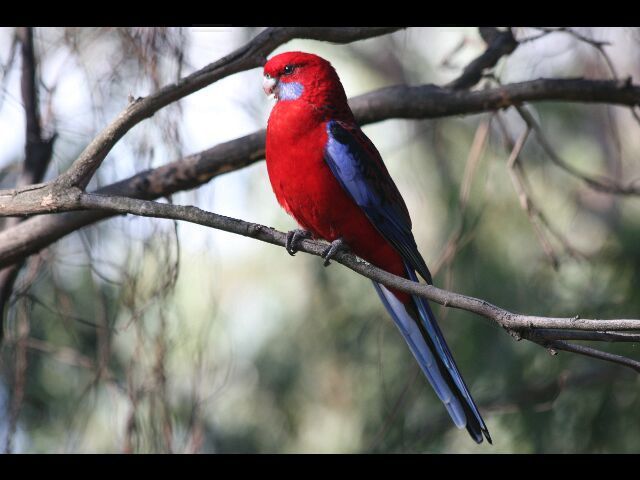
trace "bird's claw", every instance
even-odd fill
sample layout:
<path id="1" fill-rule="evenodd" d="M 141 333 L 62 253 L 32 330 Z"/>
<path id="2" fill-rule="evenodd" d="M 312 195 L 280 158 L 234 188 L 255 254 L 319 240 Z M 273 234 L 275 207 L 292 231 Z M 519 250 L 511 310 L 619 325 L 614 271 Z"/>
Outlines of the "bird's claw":
<path id="1" fill-rule="evenodd" d="M 324 264 L 325 267 L 330 265 L 330 260 L 339 252 L 343 250 L 347 250 L 348 248 L 347 244 L 342 238 L 338 238 L 331 243 L 321 254 L 321 257 L 325 259 Z"/>
<path id="2" fill-rule="evenodd" d="M 286 236 L 286 244 L 285 246 L 288 253 L 293 257 L 298 250 L 296 245 L 302 240 L 311 237 L 311 232 L 301 229 L 296 229 L 288 232 Z"/>

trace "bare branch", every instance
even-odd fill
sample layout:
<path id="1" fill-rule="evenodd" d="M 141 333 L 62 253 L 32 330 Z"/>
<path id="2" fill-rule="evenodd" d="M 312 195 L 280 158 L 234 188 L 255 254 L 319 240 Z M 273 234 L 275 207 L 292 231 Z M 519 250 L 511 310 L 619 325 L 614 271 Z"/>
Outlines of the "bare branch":
<path id="1" fill-rule="evenodd" d="M 552 33 L 556 33 L 553 31 L 543 31 L 541 32 L 527 37 L 521 38 L 517 38 L 518 43 L 521 44 L 532 42 L 533 42 L 549 35 Z"/>
<path id="2" fill-rule="evenodd" d="M 546 222 L 541 212 L 535 205 L 525 185 L 524 174 L 523 167 L 519 160 L 520 154 L 531 129 L 527 127 L 517 140 L 513 146 L 507 162 L 507 168 L 519 199 L 521 208 L 525 211 L 545 254 L 548 258 L 555 271 L 559 268 L 559 260 L 542 227 Z"/>
<path id="3" fill-rule="evenodd" d="M 485 70 L 494 67 L 503 56 L 511 54 L 516 48 L 518 44 L 510 29 L 501 31 L 494 27 L 479 27 L 479 33 L 488 46 L 486 50 L 478 57 L 466 66 L 462 74 L 453 81 L 446 85 L 446 87 L 455 90 L 467 89 L 470 88 L 479 82 Z"/>
<path id="4" fill-rule="evenodd" d="M 27 381 L 28 358 L 27 353 L 27 343 L 31 327 L 29 314 L 26 310 L 26 306 L 23 306 L 18 313 L 18 321 L 16 334 L 12 341 L 15 351 L 15 359 L 13 372 L 12 387 L 10 390 L 10 401 L 9 414 L 6 420 L 7 424 L 7 431 L 4 449 L 5 453 L 11 453 L 13 449 L 13 438 L 18 426 L 18 418 L 22 409 Z"/>
<path id="5" fill-rule="evenodd" d="M 529 101 L 560 100 L 588 102 L 605 102 L 628 105 L 640 104 L 640 86 L 621 82 L 578 79 L 541 79 L 533 81 L 511 84 L 481 91 L 453 91 L 432 85 L 388 87 L 353 98 L 350 103 L 358 122 L 362 125 L 391 118 L 430 118 L 492 111 Z M 265 131 L 261 130 L 250 135 L 227 142 L 152 170 L 146 171 L 101 189 L 97 193 L 111 194 L 148 199 L 156 198 L 202 185 L 217 175 L 233 171 L 263 159 Z M 49 245 L 74 230 L 111 216 L 110 212 L 79 212 L 31 219 L 7 231 L 0 232 L 0 267 L 11 264 Z M 24 201 L 11 206 L 19 195 L 14 191 L 0 192 L 0 215 L 21 215 L 50 211 L 55 202 L 42 204 L 42 200 L 51 193 L 50 186 L 36 185 L 41 190 Z"/>
<path id="6" fill-rule="evenodd" d="M 468 155 L 458 196 L 460 221 L 459 225 L 450 234 L 440 254 L 430 268 L 433 277 L 445 265 L 450 266 L 459 250 L 460 250 L 469 242 L 473 235 L 473 232 L 478 223 L 480 216 L 476 216 L 475 220 L 469 221 L 467 210 L 468 201 L 473 181 L 475 179 L 477 169 L 484 152 L 489 137 L 491 122 L 494 116 L 493 114 L 482 120 L 476 130 Z M 448 276 L 448 280 L 452 278 Z"/>
<path id="7" fill-rule="evenodd" d="M 625 185 L 619 184 L 616 180 L 606 177 L 595 178 L 583 173 L 563 160 L 556 152 L 547 139 L 539 124 L 527 109 L 520 106 L 516 106 L 517 111 L 526 123 L 536 134 L 538 141 L 553 163 L 571 175 L 578 178 L 583 181 L 590 187 L 601 192 L 622 195 L 640 195 L 640 179 L 636 179 Z"/>
<path id="8" fill-rule="evenodd" d="M 470 193 L 472 181 L 474 177 L 480 160 L 484 152 L 490 132 L 491 121 L 494 115 L 490 115 L 488 119 L 483 119 L 476 130 L 469 152 L 461 184 L 459 198 L 460 210 L 464 212 L 467 204 Z"/>
<path id="9" fill-rule="evenodd" d="M 130 129 L 144 119 L 149 117 L 162 108 L 223 78 L 236 73 L 262 66 L 266 60 L 266 56 L 279 46 L 295 38 L 321 40 L 336 43 L 346 43 L 394 32 L 402 27 L 351 27 L 347 28 L 329 27 L 276 27 L 266 29 L 245 45 L 232 53 L 215 62 L 210 64 L 173 84 L 168 85 L 146 97 L 140 97 L 131 102 L 115 120 L 93 139 L 68 170 L 60 176 L 57 182 L 66 187 L 74 186 L 84 189 L 96 170 L 113 147 Z"/>
<path id="10" fill-rule="evenodd" d="M 609 46 L 611 42 L 603 41 L 598 41 L 583 35 L 569 27 L 558 27 L 554 28 L 544 27 L 531 27 L 546 34 L 557 33 L 566 33 L 581 41 L 589 44 L 596 48 L 601 48 L 604 46 Z"/>
<path id="11" fill-rule="evenodd" d="M 359 110 L 358 121 L 362 123 L 369 123 L 391 118 L 435 118 L 447 116 L 464 115 L 493 111 L 519 105 L 525 102 L 554 101 L 593 103 L 604 103 L 629 106 L 640 105 L 640 86 L 627 81 L 604 80 L 540 78 L 540 79 L 504 85 L 493 88 L 474 91 L 462 90 L 453 90 L 432 85 L 410 86 L 401 85 L 383 88 L 357 97 L 349 101 L 352 109 Z"/>
<path id="12" fill-rule="evenodd" d="M 598 359 L 607 361 L 628 367 L 640 373 L 640 362 L 623 356 L 602 351 L 594 348 L 581 345 L 578 345 L 558 340 L 548 340 L 536 339 L 535 331 L 531 334 L 524 335 L 524 337 L 554 351 L 556 350 L 560 350 L 583 355 Z"/>
<path id="13" fill-rule="evenodd" d="M 623 332 L 601 331 L 576 331 L 557 329 L 536 329 L 535 334 L 536 338 L 543 340 L 568 340 L 595 341 L 618 342 L 640 342 L 640 334 Z"/>
<path id="14" fill-rule="evenodd" d="M 353 254 L 345 253 L 336 256 L 336 260 L 355 271 L 371 279 L 382 283 L 389 287 L 424 297 L 446 306 L 466 310 L 496 321 L 505 328 L 512 330 L 539 328 L 566 328 L 577 330 L 597 331 L 602 330 L 640 330 L 640 320 L 632 319 L 606 320 L 588 320 L 577 317 L 563 318 L 539 317 L 512 313 L 481 300 L 441 290 L 431 285 L 421 284 L 390 274 L 357 258 Z M 137 215 L 186 221 L 253 238 L 284 247 L 286 243 L 286 234 L 262 225 L 251 223 L 205 211 L 193 206 L 182 206 L 129 198 L 91 194 L 81 194 L 78 202 L 73 204 L 85 209 L 104 210 L 119 213 L 131 213 Z M 326 247 L 326 242 L 303 240 L 300 251 L 320 256 Z"/>
<path id="15" fill-rule="evenodd" d="M 9 78 L 9 73 L 13 65 L 15 59 L 18 43 L 18 36 L 15 30 L 12 36 L 11 43 L 9 50 L 8 57 L 4 65 L 0 65 L 0 109 L 2 108 L 6 94 L 6 86 L 8 82 Z"/>
<path id="16" fill-rule="evenodd" d="M 502 132 L 506 148 L 511 151 L 506 164 L 515 190 L 520 201 L 520 206 L 524 210 L 531 225 L 546 256 L 555 270 L 559 269 L 559 259 L 548 238 L 547 232 L 556 237 L 571 256 L 577 257 L 581 255 L 568 241 L 552 227 L 546 216 L 534 202 L 531 195 L 531 188 L 526 179 L 524 167 L 520 159 L 521 152 L 531 130 L 529 125 L 514 144 L 508 133 L 503 121 L 499 115 L 498 122 Z"/>
<path id="17" fill-rule="evenodd" d="M 565 33 L 582 42 L 589 45 L 598 50 L 598 51 L 603 58 L 613 78 L 618 78 L 618 75 L 612 60 L 604 49 L 605 46 L 611 46 L 610 42 L 604 41 L 599 41 L 581 34 L 573 29 L 569 27 L 545 28 L 547 27 L 533 27 L 541 31 L 542 36 L 543 35 L 554 33 Z"/>
<path id="18" fill-rule="evenodd" d="M 520 104 L 527 101 L 560 100 L 582 102 L 595 102 L 628 105 L 640 104 L 640 86 L 627 82 L 574 79 L 540 79 L 532 81 L 512 84 L 480 91 L 454 91 L 432 85 L 387 87 L 352 99 L 350 104 L 360 123 L 365 124 L 392 118 L 429 118 L 492 111 Z M 55 205 L 61 203 L 50 199 L 70 194 L 77 194 L 80 190 L 71 190 L 62 181 L 49 184 L 36 185 L 28 188 L 0 191 L 0 216 L 6 216 L 56 212 Z M 236 146 L 245 141 L 255 141 L 264 138 L 264 130 L 234 141 Z M 255 162 L 263 157 L 264 141 L 250 153 Z M 191 187 L 204 183 L 191 177 Z M 243 166 L 252 163 L 250 158 L 242 157 Z M 235 169 L 227 166 L 228 171 Z M 206 180 L 212 178 L 205 175 Z M 161 184 L 167 183 L 164 179 Z"/>
<path id="19" fill-rule="evenodd" d="M 21 77 L 21 89 L 22 99 L 25 111 L 26 125 L 25 159 L 22 173 L 17 183 L 18 188 L 40 182 L 44 175 L 51 159 L 55 134 L 48 138 L 43 137 L 39 107 L 37 64 L 34 48 L 33 33 L 33 27 L 19 27 L 16 33 L 21 45 L 22 70 Z"/>
<path id="20" fill-rule="evenodd" d="M 568 34 L 580 41 L 589 45 L 598 50 L 599 53 L 604 60 L 611 75 L 611 77 L 617 80 L 619 77 L 617 70 L 610 56 L 606 51 L 604 47 L 609 46 L 611 43 L 604 41 L 599 41 L 585 36 L 568 27 L 560 27 L 555 29 L 538 27 L 536 28 L 542 31 L 541 35 L 543 36 L 551 33 L 555 33 L 559 32 Z M 640 116 L 633 106 L 630 111 L 635 120 L 640 124 Z"/>
<path id="21" fill-rule="evenodd" d="M 559 241 L 563 247 L 565 252 L 575 258 L 583 258 L 585 254 L 576 249 L 568 240 L 553 227 L 547 217 L 534 202 L 531 195 L 531 187 L 528 183 L 525 174 L 524 166 L 520 158 L 522 150 L 532 128 L 528 125 L 518 140 L 514 143 L 508 132 L 502 116 L 498 115 L 498 122 L 507 150 L 510 151 L 507 167 L 522 208 L 525 212 L 544 251 L 555 271 L 559 268 L 559 259 L 548 238 L 547 232 Z"/>
<path id="22" fill-rule="evenodd" d="M 384 271 L 347 252 L 337 254 L 336 260 L 359 274 L 392 288 L 423 297 L 445 306 L 465 310 L 487 318 L 519 337 L 526 338 L 549 347 L 562 349 L 620 363 L 639 371 L 640 362 L 590 348 L 535 336 L 537 329 L 554 329 L 595 332 L 608 331 L 640 331 L 640 319 L 623 319 L 601 320 L 581 319 L 577 316 L 572 318 L 543 317 L 513 313 L 491 304 L 487 301 L 440 289 L 431 285 L 417 283 Z M 249 237 L 272 244 L 284 247 L 286 243 L 286 234 L 268 227 L 204 211 L 196 207 L 167 204 L 124 197 L 104 196 L 92 194 L 81 194 L 78 204 L 83 208 L 122 213 L 131 213 L 136 215 L 186 221 Z M 320 256 L 327 246 L 325 242 L 305 240 L 300 244 L 300 251 Z M 610 336 L 609 341 L 615 340 Z"/>
<path id="23" fill-rule="evenodd" d="M 52 157 L 55 134 L 48 138 L 43 137 L 38 101 L 37 76 L 37 65 L 33 41 L 33 27 L 19 27 L 16 32 L 16 38 L 20 40 L 22 59 L 21 90 L 26 120 L 25 158 L 22 171 L 17 182 L 17 188 L 40 182 L 43 178 Z M 0 270 L 0 318 L 4 317 L 5 307 L 11 295 L 15 281 L 22 264 L 20 262 Z M 18 224 L 22 219 L 12 218 L 5 223 L 4 228 L 9 229 Z M 0 342 L 3 336 L 3 326 L 1 320 L 0 321 Z"/>

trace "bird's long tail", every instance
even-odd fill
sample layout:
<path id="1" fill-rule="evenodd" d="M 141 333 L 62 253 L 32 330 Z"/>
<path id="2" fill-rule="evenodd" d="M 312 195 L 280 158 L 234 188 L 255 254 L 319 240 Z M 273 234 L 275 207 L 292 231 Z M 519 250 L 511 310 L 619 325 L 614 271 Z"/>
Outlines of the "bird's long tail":
<path id="1" fill-rule="evenodd" d="M 373 282 L 378 293 L 428 380 L 445 406 L 457 428 L 466 428 L 473 439 L 478 443 L 482 443 L 484 434 L 488 442 L 492 443 L 491 437 L 474 401 L 456 365 L 452 355 L 446 343 L 427 300 L 413 295 L 411 300 L 405 304 L 399 301 L 393 293 L 381 284 Z M 415 272 L 410 268 L 406 270 L 411 280 L 418 281 Z"/>

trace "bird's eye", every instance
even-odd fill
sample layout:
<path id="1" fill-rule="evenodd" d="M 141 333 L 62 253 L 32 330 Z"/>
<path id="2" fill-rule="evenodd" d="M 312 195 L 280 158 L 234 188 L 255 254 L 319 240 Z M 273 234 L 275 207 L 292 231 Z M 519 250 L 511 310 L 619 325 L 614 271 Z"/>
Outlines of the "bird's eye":
<path id="1" fill-rule="evenodd" d="M 292 65 L 286 65 L 284 68 L 283 73 L 286 75 L 288 75 L 292 74 L 294 70 L 294 66 Z"/>

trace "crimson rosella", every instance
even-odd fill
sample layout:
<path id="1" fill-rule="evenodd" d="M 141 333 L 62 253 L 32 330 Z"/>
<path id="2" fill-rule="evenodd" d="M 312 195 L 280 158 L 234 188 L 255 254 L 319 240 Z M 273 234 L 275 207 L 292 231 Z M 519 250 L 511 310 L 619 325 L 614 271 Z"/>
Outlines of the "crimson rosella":
<path id="1" fill-rule="evenodd" d="M 428 283 L 432 283 L 430 272 L 417 248 L 411 229 L 412 225 L 408 210 L 377 149 L 356 123 L 337 73 L 329 62 L 316 55 L 300 52 L 288 52 L 274 56 L 264 66 L 263 90 L 277 99 L 268 121 L 266 144 L 266 163 L 271 184 L 279 203 L 297 222 L 301 228 L 290 231 L 287 236 L 287 252 L 295 255 L 297 243 L 310 236 L 331 242 L 323 254 L 325 263 L 342 248 L 347 248 L 363 259 L 389 272 L 417 282 L 417 273 Z M 475 442 L 482 443 L 484 435 L 491 444 L 489 432 L 459 371 L 428 303 L 425 299 L 386 287 L 374 281 L 376 290 L 427 378 L 458 428 L 466 427 Z"/>

